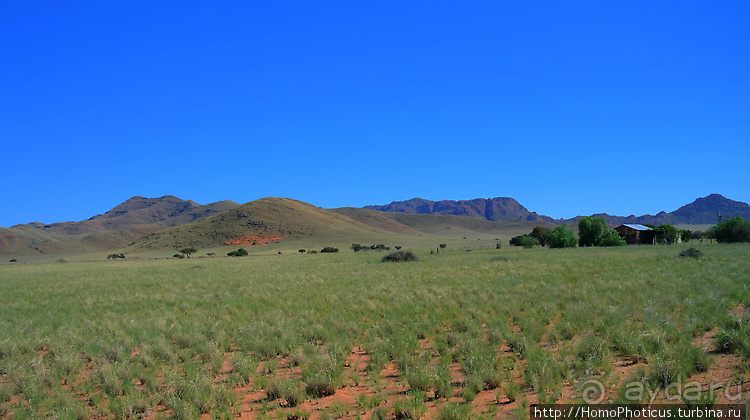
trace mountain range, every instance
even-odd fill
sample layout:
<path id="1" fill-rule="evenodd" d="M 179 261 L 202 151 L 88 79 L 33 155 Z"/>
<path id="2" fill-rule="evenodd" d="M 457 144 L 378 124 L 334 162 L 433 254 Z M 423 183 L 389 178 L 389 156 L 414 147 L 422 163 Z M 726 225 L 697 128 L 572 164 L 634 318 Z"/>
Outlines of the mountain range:
<path id="1" fill-rule="evenodd" d="M 416 214 L 447 214 L 474 217 L 496 222 L 517 220 L 534 221 L 540 221 L 557 224 L 567 224 L 576 223 L 581 216 L 568 219 L 555 219 L 529 211 L 514 199 L 507 197 L 452 201 L 448 200 L 440 201 L 432 201 L 419 198 L 403 201 L 395 201 L 386 205 L 371 205 L 364 208 L 387 212 L 411 213 Z M 715 224 L 720 214 L 724 218 L 741 216 L 750 221 L 750 206 L 746 203 L 728 199 L 718 194 L 711 194 L 706 197 L 700 198 L 669 213 L 662 211 L 655 215 L 629 216 L 619 216 L 602 213 L 591 215 L 597 217 L 604 217 L 608 223 L 617 225 L 625 223 L 651 224 L 696 225 Z"/>
<path id="2" fill-rule="evenodd" d="M 453 201 L 433 201 L 416 198 L 405 201 L 396 201 L 386 205 L 357 208 L 322 209 L 306 203 L 286 198 L 265 198 L 241 205 L 229 200 L 204 205 L 172 196 L 149 198 L 135 196 L 107 212 L 83 221 L 46 224 L 36 222 L 0 229 L 0 253 L 23 255 L 97 252 L 130 246 L 140 249 L 172 249 L 185 246 L 206 247 L 220 247 L 224 245 L 262 244 L 283 239 L 309 240 L 313 238 L 337 239 L 345 242 L 351 239 L 372 240 L 384 235 L 459 235 L 463 232 L 483 232 L 498 235 L 513 232 L 524 232 L 537 225 L 548 226 L 565 223 L 574 225 L 580 217 L 569 219 L 554 219 L 528 210 L 514 199 L 507 197 Z M 704 225 L 716 223 L 719 216 L 726 218 L 740 216 L 750 220 L 750 204 L 728 199 L 718 194 L 711 194 L 668 213 L 662 211 L 654 215 L 632 216 L 594 215 L 604 217 L 609 224 L 640 223 L 687 225 Z"/>

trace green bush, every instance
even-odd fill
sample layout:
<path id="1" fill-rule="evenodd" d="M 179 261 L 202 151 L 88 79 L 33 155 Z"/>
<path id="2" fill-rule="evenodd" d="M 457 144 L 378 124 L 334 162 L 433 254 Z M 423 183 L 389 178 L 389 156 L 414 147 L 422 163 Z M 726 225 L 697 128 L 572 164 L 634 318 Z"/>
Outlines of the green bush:
<path id="1" fill-rule="evenodd" d="M 519 246 L 526 248 L 530 248 L 537 245 L 541 245 L 540 241 L 536 238 L 532 237 L 528 235 L 521 235 L 512 238 L 509 242 L 510 245 Z"/>
<path id="2" fill-rule="evenodd" d="M 626 239 L 620 236 L 618 232 L 613 229 L 610 229 L 605 232 L 604 236 L 600 240 L 597 246 L 609 247 L 614 246 L 622 246 L 626 245 Z"/>
<path id="3" fill-rule="evenodd" d="M 604 217 L 594 217 L 584 216 L 579 219 L 579 246 L 583 247 L 594 246 L 621 246 L 626 244 L 625 240 L 613 229 L 609 228 Z"/>
<path id="4" fill-rule="evenodd" d="M 243 248 L 240 248 L 236 250 L 228 253 L 227 252 L 227 256 L 246 256 L 248 255 L 248 251 Z"/>
<path id="5" fill-rule="evenodd" d="M 546 239 L 548 244 L 550 248 L 578 247 L 578 242 L 573 231 L 563 224 L 563 225 L 558 226 L 547 234 Z"/>
<path id="6" fill-rule="evenodd" d="M 692 247 L 687 249 L 680 252 L 679 255 L 681 257 L 687 257 L 698 258 L 702 256 L 703 255 L 701 251 Z"/>
<path id="7" fill-rule="evenodd" d="M 673 244 L 677 242 L 678 238 L 680 238 L 680 233 L 673 225 L 669 224 L 664 224 L 657 227 L 651 229 L 654 235 L 657 244 Z"/>
<path id="8" fill-rule="evenodd" d="M 549 229 L 539 226 L 533 228 L 532 232 L 527 235 L 531 237 L 536 238 L 540 243 L 540 245 L 545 246 L 548 244 L 547 239 L 549 233 Z"/>
<path id="9" fill-rule="evenodd" d="M 750 221 L 746 221 L 742 216 L 738 216 L 724 222 L 718 223 L 709 230 L 708 236 L 717 240 L 717 242 L 727 243 L 742 242 L 750 242 Z"/>
<path id="10" fill-rule="evenodd" d="M 381 262 L 393 262 L 412 261 L 416 261 L 419 259 L 412 252 L 408 251 L 398 251 L 387 255 L 382 258 Z"/>
<path id="11" fill-rule="evenodd" d="M 339 250 L 338 248 L 327 246 L 329 247 L 325 247 L 319 252 L 324 253 L 335 253 L 339 252 Z"/>

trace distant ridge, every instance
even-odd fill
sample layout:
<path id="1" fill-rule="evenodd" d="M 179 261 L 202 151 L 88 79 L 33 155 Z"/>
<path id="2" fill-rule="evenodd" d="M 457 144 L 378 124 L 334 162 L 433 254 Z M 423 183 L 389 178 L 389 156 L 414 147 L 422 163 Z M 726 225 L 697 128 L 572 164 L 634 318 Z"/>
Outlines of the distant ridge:
<path id="1" fill-rule="evenodd" d="M 554 219 L 528 210 L 514 199 L 507 197 L 498 197 L 490 199 L 479 199 L 455 201 L 445 200 L 436 202 L 419 198 L 403 201 L 395 201 L 386 205 L 370 205 L 363 208 L 389 212 L 420 214 L 459 215 L 495 221 L 535 221 L 559 224 L 575 224 L 581 216 L 568 219 Z M 609 224 L 636 223 L 686 225 L 698 225 L 715 224 L 718 220 L 717 213 L 722 215 L 723 219 L 740 216 L 750 221 L 750 204 L 729 199 L 715 193 L 698 199 L 670 213 L 662 211 L 655 215 L 629 216 L 619 216 L 600 213 L 590 215 L 596 217 L 604 217 Z"/>
<path id="2" fill-rule="evenodd" d="M 662 224 L 685 225 L 710 225 L 718 222 L 718 214 L 724 220 L 738 216 L 750 221 L 750 204 L 729 199 L 719 194 L 714 193 L 704 197 L 700 198 L 669 213 L 662 211 L 655 215 L 629 216 L 615 216 L 604 213 L 592 215 L 598 217 L 605 217 L 608 223 L 617 225 L 625 223 L 650 224 L 658 225 Z M 555 223 L 576 223 L 580 216 L 570 219 L 556 220 Z"/>
<path id="3" fill-rule="evenodd" d="M 445 200 L 436 202 L 419 198 L 415 198 L 405 201 L 395 201 L 385 205 L 377 205 L 365 206 L 366 209 L 370 209 L 388 212 L 395 212 L 419 214 L 433 214 L 466 216 L 484 219 L 497 222 L 510 221 L 534 221 L 553 222 L 552 218 L 535 213 L 528 210 L 514 199 L 509 197 L 496 197 L 496 198 L 464 200 L 455 201 Z"/>
<path id="4" fill-rule="evenodd" d="M 564 223 L 575 225 L 581 216 L 569 219 L 555 219 L 530 211 L 511 197 L 450 201 L 433 201 L 417 198 L 405 201 L 396 201 L 387 205 L 325 210 L 293 199 L 269 197 L 241 205 L 230 201 L 222 201 L 205 205 L 169 195 L 157 198 L 133 197 L 106 212 L 83 221 L 46 224 L 36 222 L 0 229 L 0 254 L 22 255 L 97 252 L 122 248 L 129 244 L 142 249 L 173 248 L 179 246 L 215 246 L 261 242 L 270 240 L 303 239 L 353 241 L 379 240 L 383 234 L 412 235 L 429 234 L 459 236 L 464 232 L 494 232 L 498 237 L 505 232 L 527 232 L 533 226 L 552 226 Z M 611 226 L 624 223 L 690 225 L 708 225 L 737 216 L 750 220 L 750 205 L 726 198 L 719 194 L 710 194 L 669 213 L 662 211 L 654 215 L 615 216 L 602 213 L 592 215 L 604 217 Z"/>

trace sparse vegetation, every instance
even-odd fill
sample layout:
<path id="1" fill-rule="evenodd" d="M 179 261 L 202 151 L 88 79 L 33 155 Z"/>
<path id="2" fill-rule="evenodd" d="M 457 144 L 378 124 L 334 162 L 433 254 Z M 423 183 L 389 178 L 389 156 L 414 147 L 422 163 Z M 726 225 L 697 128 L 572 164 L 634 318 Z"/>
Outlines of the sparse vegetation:
<path id="1" fill-rule="evenodd" d="M 327 258 L 301 258 L 289 254 L 248 259 L 204 258 L 199 265 L 166 259 L 56 264 L 1 265 L 0 318 L 15 321 L 0 324 L 0 413 L 9 418 L 45 418 L 71 415 L 79 418 L 196 417 L 230 418 L 251 409 L 260 418 L 307 417 L 305 401 L 345 392 L 355 394 L 350 403 L 338 400 L 312 415 L 417 418 L 427 415 L 441 418 L 502 417 L 510 407 L 528 408 L 528 401 L 561 402 L 580 396 L 578 385 L 591 377 L 604 382 L 614 399 L 628 380 L 651 386 L 680 383 L 727 366 L 722 357 L 738 358 L 734 375 L 742 381 L 750 351 L 750 330 L 745 305 L 750 284 L 748 244 L 704 245 L 710 258 L 678 259 L 671 247 L 632 247 L 560 250 L 504 248 L 502 257 L 493 249 L 442 253 L 414 264 L 381 264 L 371 255 L 349 252 Z M 623 360 L 643 366 L 641 373 L 619 377 Z M 717 355 L 695 344 L 712 330 Z"/>

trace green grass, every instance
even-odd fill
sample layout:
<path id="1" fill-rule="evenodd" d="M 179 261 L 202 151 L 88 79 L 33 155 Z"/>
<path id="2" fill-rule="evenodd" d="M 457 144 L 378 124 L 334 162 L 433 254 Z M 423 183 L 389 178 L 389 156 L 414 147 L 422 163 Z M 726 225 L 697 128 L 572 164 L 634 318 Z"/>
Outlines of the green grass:
<path id="1" fill-rule="evenodd" d="M 434 395 L 444 418 L 460 416 L 467 408 L 445 401 L 456 386 L 467 400 L 488 389 L 521 401 L 527 393 L 535 393 L 544 401 L 557 401 L 564 381 L 582 381 L 607 372 L 617 360 L 626 358 L 647 363 L 645 377 L 656 386 L 710 369 L 713 357 L 692 344 L 694 338 L 716 328 L 721 351 L 747 357 L 750 346 L 745 318 L 732 315 L 738 306 L 750 304 L 750 247 L 746 245 L 703 245 L 704 259 L 688 259 L 676 257 L 687 245 L 664 247 L 625 247 L 617 249 L 515 249 L 429 254 L 430 249 L 415 250 L 421 260 L 407 264 L 383 264 L 377 252 L 204 259 L 0 265 L 0 412 L 5 415 L 45 417 L 65 412 L 90 416 L 137 417 L 145 412 L 164 417 L 228 417 L 241 408 L 232 390 L 253 383 L 270 393 L 264 404 L 271 412 L 332 394 L 347 385 L 346 359 L 357 344 L 371 357 L 366 372 L 372 377 L 393 361 L 407 390 L 396 407 L 362 403 L 371 413 L 396 412 L 407 418 L 424 413 L 424 400 Z M 464 383 L 450 382 L 450 363 L 459 363 L 466 379 Z M 420 339 L 433 345 L 427 350 L 420 346 Z M 375 388 L 376 377 L 362 383 Z M 492 261 L 500 252 L 508 261 Z M 282 363 L 296 364 L 296 374 Z"/>

